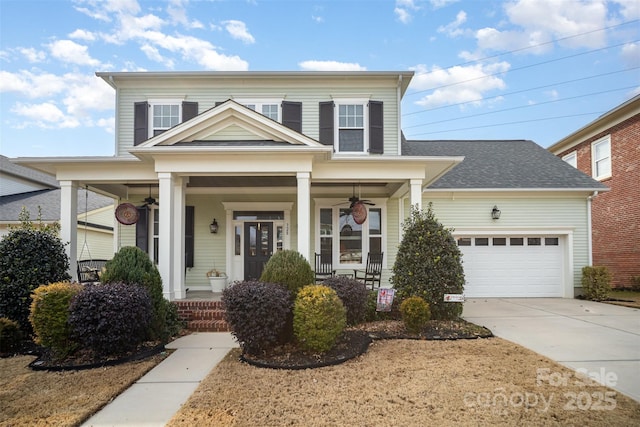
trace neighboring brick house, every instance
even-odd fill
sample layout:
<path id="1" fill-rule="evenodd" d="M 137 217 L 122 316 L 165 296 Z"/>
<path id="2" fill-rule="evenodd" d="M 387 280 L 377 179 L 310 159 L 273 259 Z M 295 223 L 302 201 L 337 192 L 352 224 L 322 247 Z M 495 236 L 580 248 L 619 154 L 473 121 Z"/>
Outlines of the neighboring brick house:
<path id="1" fill-rule="evenodd" d="M 598 194 L 592 199 L 592 249 L 593 265 L 607 266 L 613 275 L 613 286 L 618 287 L 631 286 L 633 277 L 640 277 L 640 94 L 631 99 L 609 111 L 592 122 L 549 147 L 550 151 L 582 171 L 610 187 L 610 191 Z"/>

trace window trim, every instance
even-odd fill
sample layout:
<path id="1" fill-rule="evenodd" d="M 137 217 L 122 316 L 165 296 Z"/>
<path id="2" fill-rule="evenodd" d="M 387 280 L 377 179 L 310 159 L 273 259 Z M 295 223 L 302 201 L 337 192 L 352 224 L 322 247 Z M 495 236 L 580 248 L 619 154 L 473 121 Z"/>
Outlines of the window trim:
<path id="1" fill-rule="evenodd" d="M 575 150 L 571 152 L 562 157 L 562 160 L 577 169 L 577 151 Z"/>
<path id="2" fill-rule="evenodd" d="M 314 243 L 315 252 L 320 254 L 321 246 L 321 238 L 320 227 L 321 209 L 332 209 L 332 240 L 333 268 L 339 270 L 346 270 L 361 269 L 366 267 L 367 254 L 370 250 L 370 238 L 371 238 L 368 219 L 362 225 L 362 259 L 361 263 L 347 264 L 340 263 L 340 236 L 339 232 L 340 214 L 340 210 L 349 206 L 342 204 L 345 199 L 314 199 L 315 207 L 314 234 L 315 234 Z M 369 214 L 369 208 L 379 209 L 381 218 L 381 234 L 375 234 L 374 237 L 380 237 L 382 252 L 387 252 L 387 199 L 381 198 L 366 198 L 376 205 L 374 206 L 365 205 Z M 387 260 L 383 259 L 383 268 L 387 268 L 386 266 Z"/>
<path id="3" fill-rule="evenodd" d="M 233 98 L 234 101 L 248 108 L 247 105 L 255 105 L 256 110 L 252 110 L 261 114 L 262 114 L 262 105 L 277 105 L 277 118 L 276 122 L 282 123 L 282 106 L 283 98 L 250 98 Z M 264 117 L 271 118 L 266 116 Z"/>
<path id="4" fill-rule="evenodd" d="M 592 173 L 592 177 L 597 180 L 603 180 L 612 177 L 612 166 L 611 143 L 611 135 L 607 135 L 595 141 L 591 145 L 591 153 Z M 596 159 L 596 147 L 604 143 L 608 143 L 608 155 L 600 159 Z M 608 160 L 609 166 L 609 172 L 602 175 L 598 175 L 597 162 L 604 160 Z"/>
<path id="5" fill-rule="evenodd" d="M 156 99 L 148 99 L 147 101 L 149 110 L 148 119 L 148 139 L 154 137 L 155 130 L 160 130 L 165 131 L 171 128 L 156 128 L 153 123 L 154 119 L 154 113 L 153 115 L 154 106 L 160 106 L 164 105 L 173 106 L 175 105 L 178 106 L 178 121 L 176 125 L 182 123 L 183 113 L 183 106 L 184 98 L 160 98 Z"/>
<path id="6" fill-rule="evenodd" d="M 369 137 L 369 98 L 333 98 L 334 106 L 334 151 L 339 154 L 360 155 L 365 155 L 369 154 L 369 148 L 370 144 Z M 363 124 L 362 128 L 363 132 L 363 147 L 362 151 L 341 151 L 339 138 L 340 134 L 340 106 L 346 106 L 349 105 L 361 105 L 363 108 Z M 353 128 L 345 128 L 349 130 Z"/>

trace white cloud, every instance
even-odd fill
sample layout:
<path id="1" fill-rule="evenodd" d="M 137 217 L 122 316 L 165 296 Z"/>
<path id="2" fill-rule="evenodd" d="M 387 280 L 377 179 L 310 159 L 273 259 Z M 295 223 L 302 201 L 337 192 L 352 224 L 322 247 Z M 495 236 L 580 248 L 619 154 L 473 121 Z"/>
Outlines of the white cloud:
<path id="1" fill-rule="evenodd" d="M 188 28 L 204 28 L 204 25 L 200 21 L 196 20 L 190 21 L 187 15 L 185 6 L 188 4 L 188 0 L 171 0 L 167 8 L 167 12 L 171 19 L 171 23 L 183 25 Z"/>
<path id="2" fill-rule="evenodd" d="M 147 57 L 153 61 L 160 63 L 166 66 L 167 68 L 172 69 L 174 68 L 174 62 L 172 59 L 163 57 L 160 53 L 158 49 L 148 44 L 143 44 L 140 49 Z"/>
<path id="3" fill-rule="evenodd" d="M 43 62 L 46 58 L 46 53 L 42 51 L 37 51 L 36 49 L 32 48 L 18 48 L 19 52 L 24 55 L 27 60 L 32 63 Z"/>
<path id="4" fill-rule="evenodd" d="M 456 37 L 464 34 L 465 30 L 460 28 L 462 24 L 464 24 L 467 20 L 467 15 L 464 11 L 460 11 L 456 16 L 456 20 L 444 26 L 440 26 L 437 31 L 441 33 L 445 33 L 451 37 Z"/>
<path id="5" fill-rule="evenodd" d="M 309 71 L 366 71 L 366 67 L 364 67 L 356 63 L 346 63 L 334 61 L 327 61 L 310 60 L 304 61 L 298 64 L 302 70 Z"/>
<path id="6" fill-rule="evenodd" d="M 398 20 L 404 24 L 408 24 L 412 19 L 412 13 L 421 9 L 414 0 L 396 0 L 394 12 Z"/>
<path id="7" fill-rule="evenodd" d="M 636 19 L 640 19 L 640 2 L 637 0 L 613 0 L 613 3 L 620 5 L 621 9 L 621 14 L 624 20 L 627 21 Z"/>
<path id="8" fill-rule="evenodd" d="M 97 38 L 96 37 L 94 33 L 86 30 L 81 29 L 77 29 L 68 35 L 69 38 L 89 41 L 93 41 Z"/>
<path id="9" fill-rule="evenodd" d="M 636 67 L 640 66 L 640 43 L 636 42 L 637 43 L 631 43 L 625 44 L 622 48 L 621 53 L 622 59 L 625 64 L 630 67 Z"/>
<path id="10" fill-rule="evenodd" d="M 430 2 L 434 9 L 442 8 L 455 3 L 459 1 L 460 0 L 430 0 Z"/>
<path id="11" fill-rule="evenodd" d="M 101 66 L 101 62 L 95 59 L 91 58 L 87 51 L 87 47 L 76 43 L 70 40 L 59 40 L 53 42 L 48 45 L 51 55 L 55 58 L 65 63 L 75 64 L 97 68 Z"/>
<path id="12" fill-rule="evenodd" d="M 52 102 L 45 102 L 38 104 L 25 104 L 19 103 L 11 108 L 12 112 L 26 120 L 17 126 L 22 127 L 34 126 L 47 129 L 56 128 L 74 128 L 79 126 L 80 122 L 76 119 L 66 115 Z"/>
<path id="13" fill-rule="evenodd" d="M 52 96 L 60 93 L 64 91 L 66 87 L 64 76 L 60 76 L 49 73 L 36 74 L 29 71 L 22 70 L 16 73 L 12 73 L 4 71 L 0 71 L 0 93 L 5 92 L 13 92 L 26 97 L 33 99 Z"/>
<path id="14" fill-rule="evenodd" d="M 253 44 L 255 41 L 254 37 L 250 34 L 244 22 L 236 20 L 230 20 L 222 22 L 222 23 L 227 31 L 231 36 L 232 38 L 240 40 L 247 44 Z"/>
<path id="15" fill-rule="evenodd" d="M 114 134 L 115 134 L 115 119 L 114 117 L 110 117 L 105 119 L 105 118 L 98 119 L 95 123 L 97 127 L 104 129 L 107 133 Z"/>
<path id="16" fill-rule="evenodd" d="M 507 71 L 511 66 L 505 62 L 499 62 L 490 64 L 477 64 L 466 66 L 457 66 L 445 69 L 436 66 L 428 67 L 421 64 L 413 68 L 416 73 L 411 83 L 411 88 L 415 91 L 432 91 L 415 103 L 426 108 L 433 108 L 441 106 L 462 103 L 471 103 L 475 105 L 481 105 L 486 94 L 494 90 L 506 88 L 506 83 L 497 75 Z"/>

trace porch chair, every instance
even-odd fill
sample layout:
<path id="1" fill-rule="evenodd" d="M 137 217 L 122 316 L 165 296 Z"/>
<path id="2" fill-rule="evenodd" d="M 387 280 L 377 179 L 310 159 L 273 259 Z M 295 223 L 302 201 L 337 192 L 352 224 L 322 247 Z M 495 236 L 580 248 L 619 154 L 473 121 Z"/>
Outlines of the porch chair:
<path id="1" fill-rule="evenodd" d="M 332 254 L 321 254 L 315 253 L 315 282 L 317 283 L 321 282 L 326 279 L 335 275 L 335 271 L 332 264 Z"/>
<path id="2" fill-rule="evenodd" d="M 366 285 L 366 286 L 371 285 L 371 289 L 379 288 L 381 283 L 381 275 L 382 269 L 383 253 L 368 253 L 367 259 L 366 270 L 354 270 L 354 279 L 360 281 Z"/>
<path id="3" fill-rule="evenodd" d="M 100 259 L 90 259 L 86 260 L 77 260 L 77 265 L 78 283 L 84 283 L 99 282 L 100 280 L 99 274 L 102 270 L 102 269 L 106 264 L 108 260 Z"/>

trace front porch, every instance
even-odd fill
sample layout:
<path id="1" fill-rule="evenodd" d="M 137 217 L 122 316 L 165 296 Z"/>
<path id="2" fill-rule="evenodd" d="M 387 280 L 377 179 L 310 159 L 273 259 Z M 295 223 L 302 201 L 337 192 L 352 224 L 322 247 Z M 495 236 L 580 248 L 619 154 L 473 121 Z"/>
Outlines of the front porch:
<path id="1" fill-rule="evenodd" d="M 229 328 L 224 318 L 224 311 L 221 300 L 221 293 L 216 293 L 209 291 L 191 291 L 187 290 L 185 299 L 174 301 L 178 309 L 178 316 L 185 324 L 186 329 L 193 332 L 229 332 Z"/>

